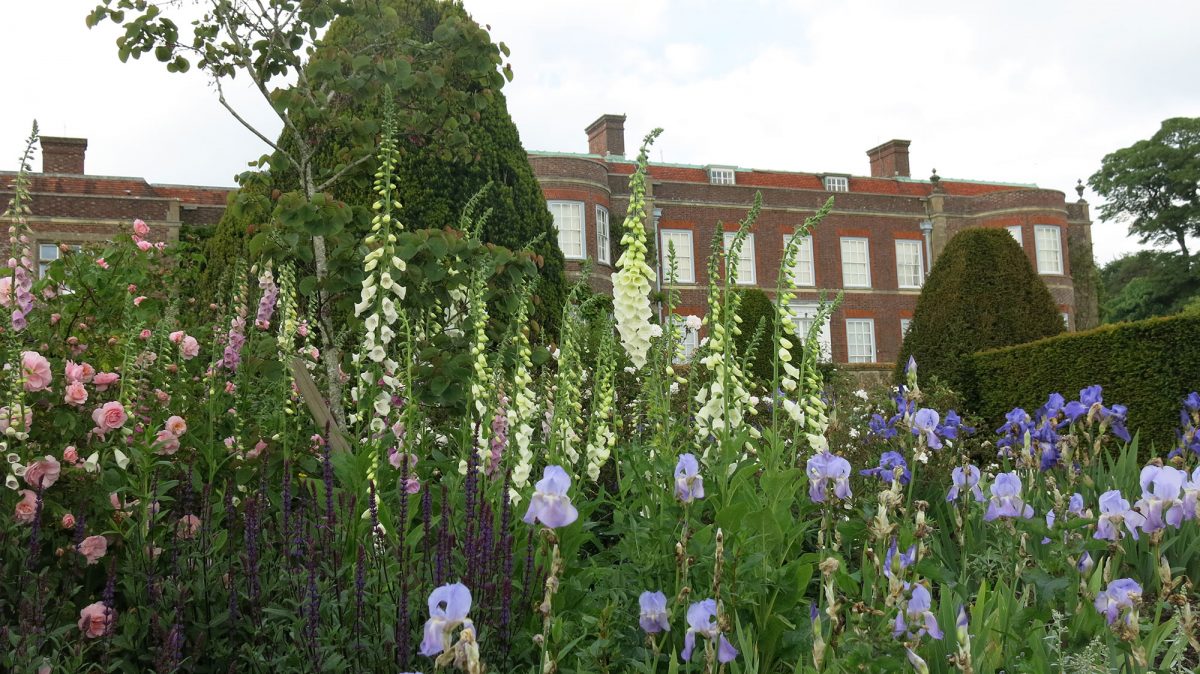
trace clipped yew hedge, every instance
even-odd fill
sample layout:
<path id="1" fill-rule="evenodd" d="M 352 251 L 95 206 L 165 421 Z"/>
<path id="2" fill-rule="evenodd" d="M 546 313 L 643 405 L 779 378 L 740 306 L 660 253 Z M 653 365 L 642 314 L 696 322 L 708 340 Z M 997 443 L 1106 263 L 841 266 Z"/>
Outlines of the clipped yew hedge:
<path id="1" fill-rule="evenodd" d="M 979 352 L 970 357 L 975 376 L 970 392 L 974 410 L 986 419 L 999 421 L 1015 405 L 1032 411 L 1045 402 L 1048 393 L 1058 391 L 1071 400 L 1081 388 L 1097 383 L 1103 386 L 1105 403 L 1128 405 L 1128 429 L 1141 432 L 1143 446 L 1152 441 L 1160 453 L 1175 440 L 1181 402 L 1188 392 L 1200 389 L 1200 316 L 1179 315 L 1127 323 L 1107 325 L 1088 331 L 1060 335 L 1020 345 Z"/>

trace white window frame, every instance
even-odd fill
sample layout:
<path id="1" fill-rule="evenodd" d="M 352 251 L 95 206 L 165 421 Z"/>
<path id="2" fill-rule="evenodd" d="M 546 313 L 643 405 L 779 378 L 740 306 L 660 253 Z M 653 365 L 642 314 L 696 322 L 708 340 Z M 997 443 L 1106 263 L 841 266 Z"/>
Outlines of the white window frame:
<path id="1" fill-rule="evenodd" d="M 63 251 L 60 247 L 64 244 L 43 241 L 37 243 L 38 278 L 44 278 L 48 267 L 52 262 L 61 259 Z M 82 250 L 82 244 L 66 244 L 68 249 L 77 253 Z M 53 249 L 54 253 L 54 257 L 47 257 L 43 256 L 43 249 Z M 64 288 L 60 288 L 60 292 L 71 292 Z"/>
<path id="2" fill-rule="evenodd" d="M 922 242 L 917 240 L 905 239 L 895 239 L 897 280 L 898 288 L 903 289 L 921 289 L 924 277 Z M 916 282 L 912 283 L 911 273 L 908 278 L 902 273 L 901 248 L 915 248 L 916 271 Z M 912 262 L 905 262 L 904 266 L 911 272 Z"/>
<path id="3" fill-rule="evenodd" d="M 601 205 L 596 205 L 595 209 L 595 213 L 597 244 L 597 261 L 603 264 L 611 264 L 611 248 L 610 225 L 610 217 L 608 209 Z"/>
<path id="4" fill-rule="evenodd" d="M 684 229 L 661 229 L 660 234 L 660 264 L 664 281 L 668 281 L 669 265 L 669 239 L 686 234 L 687 242 L 686 257 L 680 257 L 682 252 L 677 242 L 675 248 L 678 267 L 675 282 L 679 284 L 688 284 L 695 283 L 695 257 L 692 231 Z"/>
<path id="5" fill-rule="evenodd" d="M 1071 330 L 1070 320 L 1070 316 L 1069 312 L 1061 312 L 1061 316 L 1063 320 L 1064 328 L 1067 332 Z"/>
<path id="6" fill-rule="evenodd" d="M 1023 237 L 1023 229 L 1021 225 L 1015 225 L 1011 226 L 1007 226 L 1006 229 L 1022 249 L 1024 248 Z"/>
<path id="7" fill-rule="evenodd" d="M 847 362 L 852 363 L 875 363 L 877 356 L 874 328 L 874 319 L 850 318 L 845 320 L 846 328 Z M 870 354 L 855 354 L 851 331 L 851 325 L 857 328 L 866 327 L 868 342 L 865 346 Z"/>
<path id="8" fill-rule="evenodd" d="M 679 347 L 673 361 L 677 364 L 683 364 L 691 361 L 693 355 L 699 347 L 699 330 L 689 330 L 686 326 L 686 317 L 676 314 L 672 315 L 672 322 L 677 330 L 676 334 L 680 336 Z"/>
<path id="9" fill-rule="evenodd" d="M 586 236 L 585 205 L 583 201 L 561 200 L 551 200 L 546 203 L 553 217 L 557 236 L 557 241 L 565 259 L 570 260 L 583 260 L 587 258 Z M 577 255 L 567 251 L 563 245 L 562 231 L 559 226 L 560 220 L 555 208 L 564 208 L 568 206 L 577 208 L 579 223 L 579 250 Z"/>
<path id="10" fill-rule="evenodd" d="M 836 192 L 849 192 L 849 178 L 845 176 L 824 176 L 823 183 L 825 191 Z"/>
<path id="11" fill-rule="evenodd" d="M 842 273 L 843 288 L 872 288 L 869 238 L 861 237 L 840 237 L 840 250 Z M 849 279 L 847 272 L 847 243 L 862 243 L 864 252 L 865 260 L 862 264 L 865 264 L 865 283 L 853 282 Z M 858 261 L 853 264 L 860 264 Z"/>
<path id="12" fill-rule="evenodd" d="M 900 318 L 900 324 L 901 331 L 900 333 L 902 341 L 906 336 L 912 320 L 911 318 Z"/>
<path id="13" fill-rule="evenodd" d="M 710 167 L 708 170 L 710 184 L 719 185 L 736 185 L 736 170 L 731 167 Z"/>
<path id="14" fill-rule="evenodd" d="M 1035 225 L 1035 248 L 1038 272 L 1043 275 L 1062 275 L 1064 271 L 1062 251 L 1061 228 L 1056 225 Z M 1053 247 L 1043 247 L 1043 237 L 1047 242 L 1053 241 Z"/>
<path id="15" fill-rule="evenodd" d="M 792 302 L 790 306 L 793 316 L 797 317 L 796 328 L 796 334 L 800 341 L 807 339 L 809 328 L 814 322 L 820 306 L 816 303 L 800 302 Z M 820 350 L 819 359 L 823 362 L 830 362 L 832 357 L 831 320 L 827 317 L 818 334 L 818 342 Z"/>
<path id="16" fill-rule="evenodd" d="M 738 278 L 734 280 L 736 285 L 752 286 L 756 284 L 754 233 L 749 233 L 746 237 L 741 248 L 738 263 Z M 733 232 L 724 232 L 723 241 L 723 250 L 727 253 L 730 245 L 737 233 Z"/>
<path id="17" fill-rule="evenodd" d="M 815 287 L 815 265 L 814 242 L 813 238 L 810 234 L 800 237 L 800 242 L 797 247 L 796 263 L 793 267 L 793 276 L 798 287 Z M 784 245 L 785 249 L 792 239 L 796 237 L 796 233 L 789 235 L 784 235 Z M 805 273 L 805 265 L 807 265 L 807 273 Z"/>

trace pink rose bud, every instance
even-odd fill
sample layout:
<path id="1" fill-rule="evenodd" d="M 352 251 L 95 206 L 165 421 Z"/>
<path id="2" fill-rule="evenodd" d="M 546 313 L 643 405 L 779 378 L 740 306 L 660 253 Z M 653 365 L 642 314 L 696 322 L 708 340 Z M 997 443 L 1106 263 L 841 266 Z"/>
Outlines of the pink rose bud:
<path id="1" fill-rule="evenodd" d="M 57 313 L 52 313 L 50 317 L 51 323 L 52 325 L 56 325 L 61 319 L 61 315 Z"/>
<path id="2" fill-rule="evenodd" d="M 149 250 L 154 247 L 149 241 L 143 240 L 139 240 L 136 244 L 140 251 L 145 252 Z"/>
<path id="3" fill-rule="evenodd" d="M 134 298 L 133 302 L 135 306 L 138 306 L 147 299 L 146 296 L 139 296 L 135 298 Z"/>
<path id="4" fill-rule="evenodd" d="M 169 373 L 174 374 L 178 372 L 178 366 L 173 363 L 166 366 L 166 369 Z"/>
<path id="5" fill-rule="evenodd" d="M 133 223 L 133 230 L 135 234 L 142 237 L 146 236 L 151 232 L 149 227 L 142 219 L 135 219 Z"/>
<path id="6" fill-rule="evenodd" d="M 171 343 L 178 344 L 181 342 L 185 335 L 184 331 L 180 330 L 178 331 L 174 331 L 169 333 L 168 338 Z"/>
<path id="7" fill-rule="evenodd" d="M 132 284 L 132 283 L 127 286 L 127 289 L 130 294 L 134 294 L 137 290 L 136 284 Z"/>
<path id="8" fill-rule="evenodd" d="M 149 339 L 151 335 L 151 331 L 147 329 L 143 329 L 140 333 L 139 336 L 141 340 L 145 341 Z"/>
<path id="9" fill-rule="evenodd" d="M 75 525 L 75 519 L 72 513 L 66 513 L 63 517 L 61 523 L 63 529 L 73 529 Z"/>
<path id="10" fill-rule="evenodd" d="M 63 452 L 63 459 L 65 462 L 73 464 L 78 462 L 79 458 L 77 450 L 74 446 L 67 446 Z"/>

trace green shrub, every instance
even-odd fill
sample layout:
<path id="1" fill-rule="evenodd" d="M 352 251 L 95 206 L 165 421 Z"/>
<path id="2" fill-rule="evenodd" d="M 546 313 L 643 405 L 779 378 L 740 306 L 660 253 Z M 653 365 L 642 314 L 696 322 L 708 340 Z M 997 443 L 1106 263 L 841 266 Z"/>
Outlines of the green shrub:
<path id="1" fill-rule="evenodd" d="M 774 307 L 771 300 L 763 291 L 756 289 L 746 289 L 739 292 L 741 297 L 738 312 L 741 333 L 735 337 L 738 352 L 743 358 L 743 370 L 751 381 L 753 394 L 757 395 L 766 391 L 773 378 L 773 357 L 771 344 L 775 323 Z"/>
<path id="2" fill-rule="evenodd" d="M 978 353 L 971 358 L 977 384 L 972 401 L 974 409 L 989 421 L 998 420 L 1015 405 L 1034 410 L 1044 402 L 1048 394 L 1056 391 L 1071 399 L 1084 387 L 1094 384 L 1102 385 L 1106 404 L 1120 403 L 1128 406 L 1128 427 L 1131 432 L 1141 431 L 1143 448 L 1151 441 L 1163 453 L 1165 443 L 1173 442 L 1182 398 L 1200 386 L 1200 351 L 1196 341 L 1200 331 L 1200 316 L 1185 315 L 1103 326 L 1086 332 L 1067 334 L 1022 345 Z"/>
<path id="3" fill-rule="evenodd" d="M 1062 318 L 1047 287 L 1032 267 L 1026 254 L 1007 232 L 1001 229 L 966 229 L 952 238 L 934 265 L 921 293 L 897 363 L 896 380 L 902 382 L 904 365 L 911 355 L 917 360 L 922 384 L 934 375 L 953 389 L 967 394 L 970 390 L 970 355 L 978 351 L 1024 343 L 1063 332 Z"/>

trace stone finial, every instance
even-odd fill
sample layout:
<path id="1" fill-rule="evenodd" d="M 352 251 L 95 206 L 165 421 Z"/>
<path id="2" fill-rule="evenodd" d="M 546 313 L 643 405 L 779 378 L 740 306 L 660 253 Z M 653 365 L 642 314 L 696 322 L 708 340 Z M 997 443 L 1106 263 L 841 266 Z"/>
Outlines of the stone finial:
<path id="1" fill-rule="evenodd" d="M 942 191 L 940 184 L 941 177 L 938 174 L 936 168 L 934 168 L 931 175 L 930 180 L 931 183 L 935 192 L 938 192 Z"/>
<path id="2" fill-rule="evenodd" d="M 1081 179 L 1077 179 L 1077 184 L 1074 188 L 1078 196 L 1081 201 L 1083 200 L 1083 194 L 1085 190 L 1085 187 Z"/>

